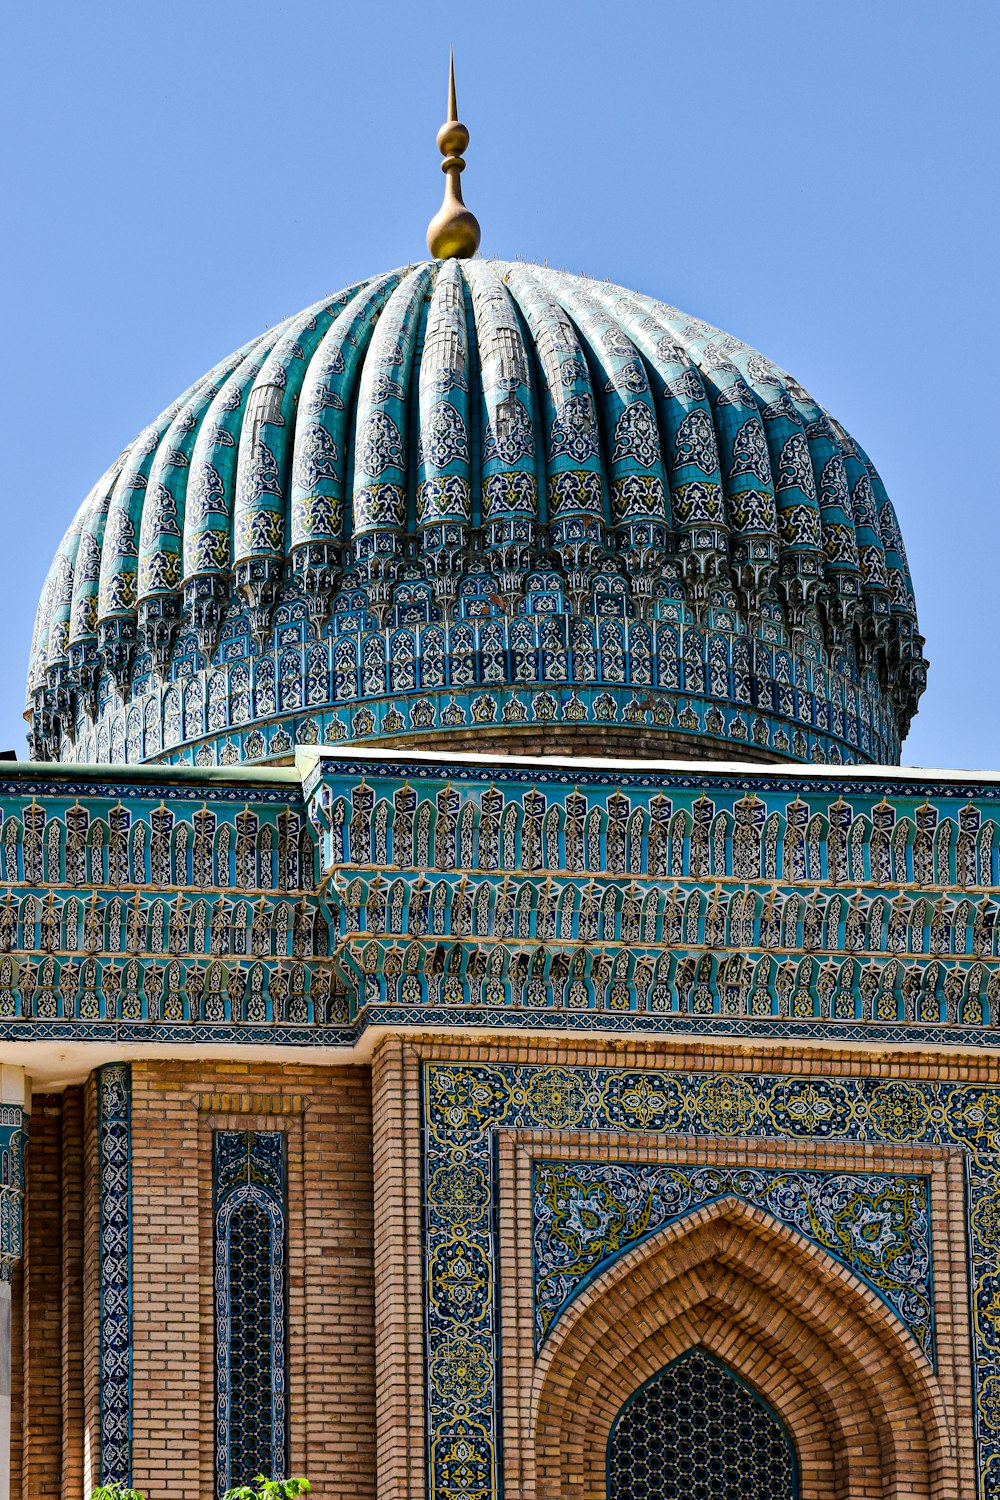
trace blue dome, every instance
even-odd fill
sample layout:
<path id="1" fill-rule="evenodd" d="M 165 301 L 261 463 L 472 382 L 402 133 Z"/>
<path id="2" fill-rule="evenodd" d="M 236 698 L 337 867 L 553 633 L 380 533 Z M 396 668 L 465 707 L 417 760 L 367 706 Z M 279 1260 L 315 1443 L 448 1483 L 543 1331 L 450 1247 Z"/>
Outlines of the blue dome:
<path id="1" fill-rule="evenodd" d="M 355 285 L 275 327 L 218 365 L 144 430 L 88 494 L 60 545 L 44 587 L 32 643 L 27 705 L 33 755 L 44 759 L 215 764 L 281 758 L 298 743 L 440 744 L 630 754 L 895 762 L 926 677 L 912 588 L 895 514 L 878 474 L 862 450 L 798 383 L 744 343 L 659 301 L 604 283 L 522 263 L 446 260 L 402 268 Z"/>

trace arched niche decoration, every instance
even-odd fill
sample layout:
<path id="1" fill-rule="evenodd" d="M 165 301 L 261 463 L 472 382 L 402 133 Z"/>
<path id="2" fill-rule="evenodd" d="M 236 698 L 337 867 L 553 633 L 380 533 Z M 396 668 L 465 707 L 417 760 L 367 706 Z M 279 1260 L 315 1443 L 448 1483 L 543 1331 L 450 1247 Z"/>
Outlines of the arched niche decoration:
<path id="1" fill-rule="evenodd" d="M 887 1305 L 853 1273 L 820 1248 L 740 1198 L 719 1199 L 658 1232 L 607 1267 L 564 1313 L 534 1365 L 529 1426 L 532 1438 L 516 1491 L 527 1500 L 608 1500 L 606 1457 L 611 1426 L 629 1397 L 672 1361 L 697 1346 L 719 1361 L 759 1394 L 792 1436 L 799 1464 L 799 1500 L 955 1500 L 963 1493 L 949 1409 L 931 1364 Z"/>
<path id="2" fill-rule="evenodd" d="M 607 1447 L 607 1483 L 610 1500 L 675 1500 L 681 1496 L 710 1500 L 799 1500 L 798 1461 L 792 1437 L 764 1398 L 722 1362 L 700 1347 L 693 1347 L 666 1365 L 628 1397 L 612 1424 Z"/>

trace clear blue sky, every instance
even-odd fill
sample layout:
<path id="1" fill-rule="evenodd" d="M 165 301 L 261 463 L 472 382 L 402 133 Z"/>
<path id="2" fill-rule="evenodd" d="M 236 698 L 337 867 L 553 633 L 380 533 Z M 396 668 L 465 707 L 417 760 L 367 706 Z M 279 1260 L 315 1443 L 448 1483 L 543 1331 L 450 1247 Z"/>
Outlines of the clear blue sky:
<path id="1" fill-rule="evenodd" d="M 0 245 L 7 350 L 0 366 L 5 529 L 0 595 L 0 744 L 25 753 L 21 713 L 26 656 L 37 594 L 56 542 L 87 488 L 143 425 L 213 363 L 261 329 L 352 280 L 424 255 L 423 230 L 442 193 L 434 135 L 443 113 L 448 43 L 456 45 L 460 112 L 472 130 L 465 194 L 483 224 L 485 253 L 525 256 L 639 287 L 740 335 L 789 370 L 855 434 L 879 466 L 902 519 L 931 664 L 930 684 L 903 758 L 925 766 L 1000 767 L 997 411 L 1000 407 L 996 148 L 1000 3 L 983 0 L 748 0 L 542 0 L 442 5 L 304 0 L 51 1 L 7 10 L 2 125 L 7 226 Z"/>

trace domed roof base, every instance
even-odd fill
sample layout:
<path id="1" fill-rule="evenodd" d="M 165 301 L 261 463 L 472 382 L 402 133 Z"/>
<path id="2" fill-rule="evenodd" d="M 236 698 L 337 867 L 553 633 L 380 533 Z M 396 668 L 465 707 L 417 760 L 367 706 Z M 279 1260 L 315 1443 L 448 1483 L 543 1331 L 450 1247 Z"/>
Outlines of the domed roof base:
<path id="1" fill-rule="evenodd" d="M 858 685 L 831 669 L 820 646 L 796 659 L 783 640 L 749 642 L 709 615 L 700 623 L 676 626 L 672 619 L 584 621 L 588 646 L 559 651 L 547 635 L 551 619 L 512 621 L 518 647 L 494 657 L 486 648 L 509 638 L 494 619 L 309 640 L 279 621 L 270 652 L 247 661 L 240 657 L 163 686 L 149 674 L 124 706 L 106 675 L 100 680 L 96 718 L 51 747 L 59 759 L 98 763 L 153 762 L 210 766 L 279 761 L 304 745 L 474 749 L 487 744 L 516 753 L 618 756 L 629 758 L 892 763 L 900 753 L 894 718 L 873 671 Z M 514 673 L 535 679 L 510 686 Z"/>
<path id="2" fill-rule="evenodd" d="M 469 752 L 493 755 L 664 761 L 750 761 L 770 764 L 793 761 L 797 758 L 736 740 L 724 741 L 652 728 L 611 722 L 606 724 L 498 726 L 477 727 L 464 733 L 457 731 L 368 742 L 365 748 L 439 750 L 446 753 Z"/>
<path id="3" fill-rule="evenodd" d="M 408 267 L 366 281 L 290 319 L 220 364 L 148 427 L 90 493 L 60 545 L 40 602 L 28 682 L 33 754 L 42 759 L 223 764 L 278 759 L 303 743 L 466 744 L 486 731 L 556 748 L 601 744 L 601 753 L 727 755 L 837 762 L 895 762 L 926 677 L 910 581 L 894 509 L 868 456 L 796 381 L 740 341 L 659 301 L 601 282 L 516 263 L 454 260 Z"/>

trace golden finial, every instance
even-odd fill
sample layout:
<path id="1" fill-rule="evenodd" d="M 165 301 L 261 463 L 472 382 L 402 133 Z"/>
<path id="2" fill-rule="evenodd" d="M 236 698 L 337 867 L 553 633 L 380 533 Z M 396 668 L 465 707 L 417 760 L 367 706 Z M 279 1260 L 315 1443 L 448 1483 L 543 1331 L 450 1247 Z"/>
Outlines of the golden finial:
<path id="1" fill-rule="evenodd" d="M 478 221 L 464 204 L 460 180 L 465 164 L 462 154 L 469 142 L 469 129 L 458 121 L 454 67 L 453 49 L 450 60 L 448 119 L 437 133 L 437 145 L 443 157 L 442 170 L 447 176 L 442 206 L 428 226 L 427 242 L 431 255 L 439 260 L 452 257 L 469 258 L 475 254 L 480 242 L 481 233 Z"/>

